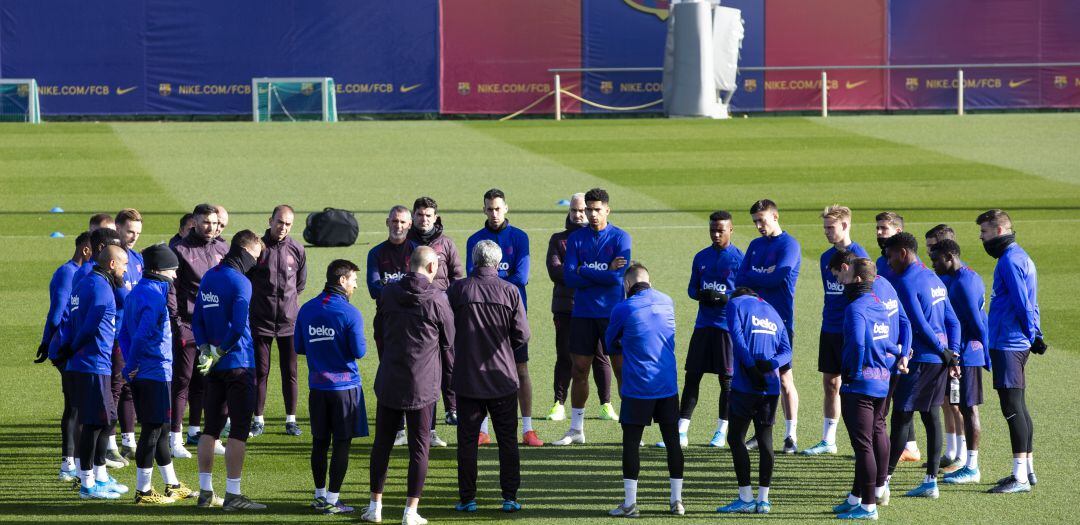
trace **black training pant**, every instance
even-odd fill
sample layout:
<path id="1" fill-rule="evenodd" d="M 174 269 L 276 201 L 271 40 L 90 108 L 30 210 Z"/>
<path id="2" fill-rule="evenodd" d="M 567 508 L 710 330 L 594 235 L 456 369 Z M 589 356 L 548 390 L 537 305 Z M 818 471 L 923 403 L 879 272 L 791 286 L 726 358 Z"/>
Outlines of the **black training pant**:
<path id="1" fill-rule="evenodd" d="M 935 406 L 929 411 L 919 411 L 926 431 L 927 448 L 926 455 L 926 474 L 937 477 L 939 467 L 938 459 L 941 455 L 943 438 L 940 407 Z M 913 424 L 913 412 L 894 410 L 890 421 L 891 431 L 891 450 L 889 460 L 889 475 L 893 473 L 905 446 L 906 439 Z"/>
<path id="2" fill-rule="evenodd" d="M 640 444 L 645 425 L 625 424 L 621 425 L 623 431 L 622 454 L 622 465 L 623 479 L 637 480 L 640 472 Z M 677 423 L 658 423 L 666 449 L 669 477 L 673 479 L 682 479 L 684 475 L 684 456 L 679 441 L 678 428 Z"/>
<path id="3" fill-rule="evenodd" d="M 890 444 L 885 422 L 885 398 L 877 398 L 855 393 L 841 393 L 841 412 L 855 455 L 855 478 L 852 494 L 860 496 L 863 504 L 876 504 L 876 487 L 886 483 L 890 454 Z"/>
<path id="4" fill-rule="evenodd" d="M 170 422 L 153 424 L 143 423 L 139 437 L 135 456 L 137 468 L 144 469 L 153 467 L 155 461 L 160 466 L 169 465 L 172 461 L 171 449 L 169 441 L 170 437 Z"/>
<path id="5" fill-rule="evenodd" d="M 1033 452 L 1033 423 L 1026 404 L 1025 395 L 1025 389 L 1017 388 L 997 388 L 1000 401 L 1002 414 L 1006 419 L 1009 429 L 1011 445 L 1013 454 Z"/>
<path id="6" fill-rule="evenodd" d="M 751 485 L 750 461 L 749 454 L 745 444 L 746 435 L 752 420 L 733 415 L 729 423 L 729 432 L 727 438 L 732 455 L 738 486 L 742 487 Z M 758 444 L 759 458 L 759 487 L 770 487 L 775 457 L 775 453 L 773 449 L 772 425 L 764 425 L 754 420 L 753 425 Z"/>
<path id="7" fill-rule="evenodd" d="M 680 413 L 680 418 L 690 420 L 699 398 L 700 382 L 705 374 L 698 372 L 685 371 L 684 386 L 681 402 Z M 731 378 L 722 375 L 718 375 L 721 390 L 718 402 L 718 419 L 729 420 L 729 400 L 731 389 Z"/>
<path id="8" fill-rule="evenodd" d="M 518 413 L 518 398 L 516 391 L 506 396 L 492 399 L 476 399 L 459 396 L 457 400 L 459 421 L 457 429 L 458 442 L 457 447 L 459 498 L 463 504 L 475 499 L 476 491 L 479 427 L 486 413 L 495 432 L 498 448 L 501 493 L 504 500 L 517 500 L 517 491 L 520 486 L 520 460 L 517 431 Z"/>
<path id="9" fill-rule="evenodd" d="M 421 498 L 429 463 L 430 429 L 435 412 L 435 401 L 431 405 L 413 410 L 404 410 L 387 407 L 381 404 L 377 405 L 375 436 L 371 451 L 369 468 L 370 492 L 379 494 L 383 493 L 398 423 L 402 421 L 407 422 L 409 461 L 407 484 L 407 498 Z"/>

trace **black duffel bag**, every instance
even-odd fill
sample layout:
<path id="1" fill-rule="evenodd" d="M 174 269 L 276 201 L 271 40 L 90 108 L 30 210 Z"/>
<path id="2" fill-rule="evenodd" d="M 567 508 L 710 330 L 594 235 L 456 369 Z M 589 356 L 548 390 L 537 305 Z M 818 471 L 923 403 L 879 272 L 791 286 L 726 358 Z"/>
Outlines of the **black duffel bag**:
<path id="1" fill-rule="evenodd" d="M 309 214 L 303 234 L 304 240 L 312 245 L 323 247 L 350 246 L 354 244 L 357 239 L 359 230 L 357 220 L 352 212 L 346 210 L 327 207 L 323 211 Z"/>

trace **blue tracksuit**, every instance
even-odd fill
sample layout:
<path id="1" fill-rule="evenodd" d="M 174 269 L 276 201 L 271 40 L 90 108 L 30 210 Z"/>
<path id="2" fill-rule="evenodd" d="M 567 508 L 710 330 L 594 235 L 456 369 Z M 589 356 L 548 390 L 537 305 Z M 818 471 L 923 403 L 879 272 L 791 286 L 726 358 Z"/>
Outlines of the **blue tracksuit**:
<path id="1" fill-rule="evenodd" d="M 123 278 L 125 288 L 130 292 L 141 279 L 143 270 L 143 258 L 140 252 L 129 249 L 125 249 L 128 259 L 127 269 Z"/>
<path id="2" fill-rule="evenodd" d="M 1025 251 L 1015 243 L 1009 246 L 998 260 L 995 266 L 988 318 L 990 348 L 997 350 L 1012 351 L 1026 351 L 1037 336 L 1041 337 L 1040 315 L 1037 297 L 1037 272 L 1033 262 Z"/>
<path id="3" fill-rule="evenodd" d="M 801 265 L 801 249 L 796 239 L 785 231 L 774 237 L 759 237 L 751 241 L 740 267 L 736 281 L 738 286 L 745 286 L 754 290 L 758 295 L 772 306 L 781 317 L 789 335 L 794 334 L 794 298 L 796 283 Z"/>
<path id="4" fill-rule="evenodd" d="M 70 300 L 68 326 L 64 334 L 64 343 L 69 344 L 74 353 L 67 363 L 67 371 L 106 375 L 111 375 L 112 361 L 111 357 L 116 335 L 116 302 L 114 289 L 109 279 L 99 272 L 93 272 L 80 281 Z"/>
<path id="5" fill-rule="evenodd" d="M 843 292 L 844 285 L 839 283 L 828 268 L 828 263 L 838 250 L 835 245 L 821 254 L 820 265 L 824 295 L 821 331 L 827 333 L 842 333 L 843 329 L 844 312 L 849 303 Z M 857 243 L 853 242 L 845 249 L 862 258 L 868 258 L 869 256 L 865 249 Z"/>
<path id="6" fill-rule="evenodd" d="M 474 264 L 472 258 L 473 247 L 482 240 L 490 240 L 498 244 L 502 251 L 502 259 L 498 267 L 498 277 L 517 286 L 523 302 L 527 309 L 526 287 L 528 283 L 530 270 L 529 237 L 524 231 L 509 224 L 506 220 L 502 229 L 496 232 L 486 226 L 469 237 L 466 244 L 466 271 L 468 275 L 472 275 Z"/>
<path id="7" fill-rule="evenodd" d="M 948 275 L 948 280 L 943 278 L 949 291 L 949 298 L 961 327 L 962 350 L 960 360 L 962 366 L 981 366 L 990 369 L 990 363 L 987 335 L 987 318 L 984 308 L 985 287 L 981 278 L 976 272 L 967 266 L 963 266 L 953 275 Z"/>
<path id="8" fill-rule="evenodd" d="M 70 301 L 70 296 L 73 289 L 72 280 L 79 267 L 74 261 L 69 260 L 55 270 L 49 285 L 49 308 L 41 340 L 45 344 L 49 343 L 65 318 L 65 312 Z"/>
<path id="9" fill-rule="evenodd" d="M 163 382 L 172 381 L 172 335 L 167 304 L 170 283 L 152 278 L 147 278 L 139 281 L 127 296 L 124 311 L 124 322 L 119 337 L 119 344 L 125 359 L 123 374 L 127 379 L 131 371 L 137 370 L 137 379 L 151 380 Z"/>
<path id="10" fill-rule="evenodd" d="M 569 287 L 575 289 L 574 303 L 572 317 L 583 318 L 609 318 L 612 309 L 624 298 L 623 280 L 626 266 L 616 270 L 608 270 L 610 264 L 616 257 L 623 257 L 629 262 L 631 258 L 631 239 L 629 234 L 609 223 L 603 230 L 598 232 L 589 227 L 582 228 L 575 231 L 568 237 L 563 270 L 565 284 Z"/>
<path id="11" fill-rule="evenodd" d="M 959 353 L 961 349 L 961 338 L 960 325 L 949 300 L 947 288 L 933 272 L 916 260 L 903 273 L 897 274 L 893 283 L 900 301 L 912 325 L 914 357 L 912 361 L 918 363 L 943 363 L 942 354 L 947 350 Z"/>
<path id="12" fill-rule="evenodd" d="M 411 240 L 406 240 L 400 245 L 396 245 L 387 240 L 375 246 L 368 252 L 366 280 L 369 294 L 372 299 L 377 301 L 384 287 L 388 284 L 399 281 L 409 270 L 409 260 L 413 250 L 419 245 Z"/>
<path id="13" fill-rule="evenodd" d="M 72 279 L 72 283 L 73 289 L 77 286 L 81 279 L 85 277 L 91 273 L 96 264 L 93 260 L 88 260 L 78 267 Z"/>
<path id="14" fill-rule="evenodd" d="M 736 278 L 743 256 L 742 251 L 730 243 L 726 248 L 722 249 L 710 246 L 697 253 L 693 260 L 688 288 L 688 294 L 691 299 L 697 300 L 697 294 L 699 290 L 715 290 L 729 295 L 734 291 Z M 727 326 L 724 306 L 713 306 L 703 303 L 699 303 L 697 317 L 695 323 L 695 328 L 711 327 L 720 328 L 726 330 Z"/>
<path id="15" fill-rule="evenodd" d="M 208 344 L 219 347 L 225 355 L 215 365 L 213 370 L 223 370 L 254 367 L 254 349 L 249 323 L 249 310 L 252 291 L 250 282 L 247 277 L 226 262 L 222 262 L 205 273 L 197 291 L 192 320 L 192 331 L 196 345 Z"/>
<path id="16" fill-rule="evenodd" d="M 876 263 L 877 275 L 890 281 L 890 285 L 895 278 L 895 277 L 887 261 L 887 257 L 883 255 L 876 258 Z"/>
<path id="17" fill-rule="evenodd" d="M 778 395 L 780 391 L 780 381 L 778 368 L 791 362 L 792 352 L 790 341 L 782 319 L 775 309 L 761 298 L 746 295 L 734 298 L 728 302 L 726 314 L 733 347 L 733 353 L 735 361 L 732 388 L 743 393 L 767 395 Z M 755 390 L 745 368 L 755 367 L 757 361 L 768 361 L 771 371 L 765 374 L 767 388 L 763 390 Z"/>
<path id="18" fill-rule="evenodd" d="M 912 335 L 911 323 L 903 306 L 900 301 L 895 289 L 888 280 L 879 276 L 872 285 L 872 292 L 882 303 L 888 314 L 890 325 L 890 340 L 899 348 L 899 357 L 910 357 L 911 353 Z"/>
<path id="19" fill-rule="evenodd" d="M 643 399 L 659 399 L 677 395 L 678 391 L 675 351 L 675 317 L 673 300 L 668 296 L 651 288 L 646 288 L 623 301 L 613 308 L 605 336 L 607 347 L 611 354 L 623 354 L 622 377 L 619 394 L 624 397 Z"/>
<path id="20" fill-rule="evenodd" d="M 294 343 L 296 353 L 307 357 L 309 390 L 346 390 L 361 387 L 361 377 L 355 360 L 364 357 L 366 350 L 362 314 L 341 294 L 324 291 L 300 307 L 294 330 Z"/>
<path id="21" fill-rule="evenodd" d="M 842 393 L 854 393 L 876 398 L 884 398 L 888 395 L 892 370 L 900 350 L 893 341 L 892 329 L 888 311 L 880 299 L 872 293 L 862 295 L 848 305 L 844 312 L 843 327 L 844 341 L 841 366 Z"/>

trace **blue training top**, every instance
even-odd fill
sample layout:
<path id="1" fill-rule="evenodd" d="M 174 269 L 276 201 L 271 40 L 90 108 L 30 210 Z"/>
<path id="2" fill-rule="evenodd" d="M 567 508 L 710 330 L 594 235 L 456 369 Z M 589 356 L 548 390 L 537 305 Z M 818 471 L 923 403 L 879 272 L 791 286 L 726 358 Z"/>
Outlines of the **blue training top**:
<path id="1" fill-rule="evenodd" d="M 691 299 L 697 300 L 697 291 L 702 290 L 714 290 L 729 295 L 734 291 L 736 278 L 743 256 L 742 251 L 730 243 L 726 248 L 721 249 L 710 246 L 698 252 L 693 259 L 687 293 Z M 699 303 L 697 317 L 695 323 L 695 328 L 711 327 L 727 329 L 725 306 L 714 306 L 704 303 Z"/>
<path id="2" fill-rule="evenodd" d="M 1007 247 L 997 262 L 994 271 L 988 318 L 990 348 L 1007 351 L 1020 351 L 1027 350 L 1037 336 L 1041 337 L 1040 314 L 1037 298 L 1037 274 L 1035 265 L 1026 252 L 1018 245 L 1014 243 Z"/>
<path id="3" fill-rule="evenodd" d="M 527 309 L 526 286 L 529 280 L 530 266 L 530 252 L 528 235 L 522 230 L 513 226 L 506 220 L 503 228 L 497 231 L 492 230 L 486 226 L 469 237 L 466 243 L 466 271 L 468 275 L 472 275 L 474 267 L 472 257 L 473 247 L 482 240 L 490 240 L 498 244 L 502 252 L 502 259 L 498 266 L 498 276 L 516 286 Z"/>
<path id="4" fill-rule="evenodd" d="M 785 231 L 774 237 L 761 236 L 753 240 L 748 247 L 737 277 L 737 285 L 751 288 L 763 299 L 771 305 L 781 317 L 789 335 L 794 333 L 794 298 L 796 283 L 801 265 L 801 250 L 798 241 Z"/>
<path id="5" fill-rule="evenodd" d="M 841 363 L 842 393 L 855 393 L 877 398 L 884 398 L 888 395 L 892 370 L 900 350 L 893 341 L 892 329 L 888 311 L 880 299 L 872 293 L 862 295 L 848 305 L 844 313 L 843 328 L 844 340 Z"/>
<path id="6" fill-rule="evenodd" d="M 112 375 L 112 351 L 115 343 L 116 331 L 116 302 L 114 289 L 109 279 L 99 271 L 94 271 L 80 281 L 69 305 L 68 327 L 64 334 L 64 343 L 71 347 L 73 354 L 67 363 L 66 369 L 70 371 L 95 374 Z"/>
<path id="7" fill-rule="evenodd" d="M 948 289 L 933 272 L 917 261 L 910 264 L 902 273 L 898 274 L 892 282 L 912 326 L 914 356 L 912 361 L 920 363 L 943 363 L 943 352 L 947 350 L 957 353 L 961 351 L 961 339 L 960 326 L 949 300 Z"/>
<path id="8" fill-rule="evenodd" d="M 172 365 L 173 361 L 172 334 L 167 305 L 167 297 L 171 283 L 153 278 L 144 278 L 138 282 L 128 295 L 125 303 L 123 327 L 119 336 L 119 344 L 125 359 L 123 374 L 127 379 L 132 371 L 137 371 L 136 379 L 151 380 L 165 382 L 172 380 Z"/>
<path id="9" fill-rule="evenodd" d="M 778 395 L 780 391 L 780 381 L 778 368 L 791 362 L 792 352 L 790 341 L 782 319 L 775 309 L 762 298 L 745 295 L 729 300 L 727 307 L 727 319 L 733 347 L 733 354 L 735 362 L 732 384 L 733 389 L 745 393 L 769 395 Z M 746 369 L 756 367 L 758 362 L 767 362 L 769 370 L 765 375 L 766 383 L 766 390 L 755 390 Z"/>
<path id="10" fill-rule="evenodd" d="M 576 289 L 572 317 L 583 318 L 609 318 L 612 309 L 624 298 L 623 280 L 626 266 L 616 270 L 608 270 L 611 263 L 616 257 L 623 257 L 629 263 L 631 256 L 631 239 L 628 233 L 609 223 L 604 229 L 598 232 L 589 227 L 581 228 L 575 231 L 568 236 L 563 272 L 566 286 Z"/>
<path id="11" fill-rule="evenodd" d="M 344 390 L 361 386 L 361 377 L 356 361 L 366 354 L 366 344 L 363 332 L 363 319 L 361 313 L 341 294 L 324 291 L 300 307 L 294 331 L 294 343 L 297 354 L 306 356 L 308 367 L 308 383 L 310 389 L 327 391 Z"/>
<path id="12" fill-rule="evenodd" d="M 613 309 L 605 335 L 608 351 L 614 355 L 623 355 L 622 378 L 619 394 L 625 398 L 650 399 L 666 398 L 677 395 L 678 391 L 675 351 L 675 317 L 673 300 L 668 296 L 652 288 L 646 288 L 616 305 Z"/>
<path id="13" fill-rule="evenodd" d="M 196 345 L 208 344 L 219 347 L 225 355 L 215 364 L 213 370 L 223 370 L 254 367 L 254 350 L 249 321 L 249 313 L 252 290 L 250 282 L 247 277 L 224 261 L 207 271 L 202 278 L 196 296 L 192 320 L 192 331 Z"/>
<path id="14" fill-rule="evenodd" d="M 828 268 L 828 263 L 838 250 L 834 245 L 822 254 L 820 260 L 820 265 L 824 295 L 821 330 L 823 332 L 837 334 L 843 332 L 843 320 L 845 310 L 849 303 L 844 294 L 844 285 L 838 282 L 832 272 Z M 860 258 L 869 258 L 868 252 L 858 243 L 853 242 L 845 249 Z"/>

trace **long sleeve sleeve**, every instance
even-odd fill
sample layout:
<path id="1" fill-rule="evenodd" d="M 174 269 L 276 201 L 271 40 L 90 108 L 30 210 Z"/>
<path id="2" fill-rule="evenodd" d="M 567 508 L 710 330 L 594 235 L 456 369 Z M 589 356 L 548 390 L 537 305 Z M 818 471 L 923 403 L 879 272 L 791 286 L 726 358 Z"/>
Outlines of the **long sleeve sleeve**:
<path id="1" fill-rule="evenodd" d="M 623 303 L 617 306 L 612 311 L 610 319 L 604 335 L 607 350 L 610 355 L 622 355 L 621 341 L 623 328 L 628 312 Z"/>
<path id="2" fill-rule="evenodd" d="M 204 310 L 201 294 L 196 293 L 191 325 L 191 329 L 194 342 L 197 347 L 208 343 L 203 310 Z"/>
<path id="3" fill-rule="evenodd" d="M 519 348 L 529 341 L 531 334 L 525 308 L 521 296 L 517 294 L 515 288 L 516 304 L 513 313 L 513 321 L 511 325 L 510 334 L 511 348 Z"/>
<path id="4" fill-rule="evenodd" d="M 370 296 L 373 300 L 378 300 L 383 289 L 384 285 L 375 254 L 375 249 L 368 251 L 367 260 L 366 279 L 368 291 Z"/>
<path id="5" fill-rule="evenodd" d="M 944 308 L 945 316 L 944 320 L 948 342 L 948 347 L 952 352 L 959 353 L 963 350 L 963 344 L 961 330 L 961 325 L 949 300 L 944 301 L 945 309 Z"/>
<path id="6" fill-rule="evenodd" d="M 559 253 L 559 241 L 557 235 L 553 235 L 549 240 L 545 261 L 549 278 L 555 285 L 565 285 L 563 274 L 563 263 L 562 258 Z"/>
<path id="7" fill-rule="evenodd" d="M 243 335 L 244 329 L 248 322 L 249 316 L 251 290 L 250 283 L 244 278 L 241 282 L 241 287 L 235 298 L 232 306 L 231 317 L 228 330 L 223 338 L 220 348 L 226 352 L 232 351 Z"/>
<path id="8" fill-rule="evenodd" d="M 740 267 L 739 278 L 740 283 L 756 290 L 762 290 L 776 288 L 785 285 L 787 279 L 799 264 L 801 260 L 801 254 L 795 245 L 787 245 L 777 263 L 773 271 L 768 273 L 758 273 L 749 271 L 749 262 L 745 259 Z"/>
<path id="9" fill-rule="evenodd" d="M 49 306 L 41 342 L 47 344 L 57 330 L 62 320 L 65 309 L 68 303 L 72 287 L 70 275 L 66 275 L 60 268 L 54 274 L 50 282 Z"/>
<path id="10" fill-rule="evenodd" d="M 303 291 L 306 289 L 307 279 L 306 252 L 303 247 L 300 247 L 298 251 L 297 263 L 298 265 L 296 277 L 296 282 L 297 298 L 302 295 Z"/>
<path id="11" fill-rule="evenodd" d="M 627 264 L 617 270 L 596 270 L 586 267 L 580 267 L 578 271 L 580 275 L 594 283 L 604 286 L 611 286 L 622 285 L 627 266 Z M 629 235 L 624 234 L 620 236 L 616 257 L 624 258 L 628 264 L 631 259 L 631 241 Z"/>
<path id="12" fill-rule="evenodd" d="M 696 301 L 698 292 L 701 288 L 701 274 L 696 256 L 691 265 L 691 272 L 687 290 L 689 298 Z"/>
<path id="13" fill-rule="evenodd" d="M 861 379 L 867 344 L 866 337 L 866 323 L 864 317 L 855 311 L 854 307 L 850 307 L 845 311 L 844 324 L 844 343 L 841 364 L 841 375 L 844 379 L 855 380 Z"/>
<path id="14" fill-rule="evenodd" d="M 577 289 L 581 289 L 595 286 L 593 282 L 587 279 L 578 273 L 579 263 L 577 244 L 570 240 L 568 243 L 563 266 L 563 276 L 566 286 Z"/>
<path id="15" fill-rule="evenodd" d="M 517 255 L 514 267 L 512 267 L 508 273 L 507 281 L 520 287 L 524 288 L 529 282 L 530 266 L 530 251 L 529 242 L 527 236 L 523 233 L 516 237 L 513 244 Z"/>
<path id="16" fill-rule="evenodd" d="M 1036 320 L 1037 306 L 1030 301 L 1027 281 L 1024 277 L 1022 268 L 1010 260 L 1004 272 L 1000 272 L 1003 282 L 1009 293 L 1009 296 L 1013 303 L 1013 309 L 1018 317 L 1018 325 L 1022 333 L 1029 342 L 1033 342 L 1035 337 L 1043 335 Z"/>
<path id="17" fill-rule="evenodd" d="M 788 364 L 792 361 L 792 349 L 789 335 L 785 327 L 781 324 L 779 327 L 778 334 L 780 341 L 776 354 L 769 360 L 773 370 Z"/>
<path id="18" fill-rule="evenodd" d="M 363 319 L 359 311 L 355 311 L 351 319 L 348 327 L 349 331 L 348 343 L 349 347 L 349 355 L 355 359 L 360 359 L 364 357 L 366 353 L 366 342 L 363 330 Z"/>
<path id="19" fill-rule="evenodd" d="M 293 336 L 294 352 L 299 355 L 306 355 L 306 339 L 303 337 L 305 328 L 307 324 L 302 310 L 298 315 L 294 325 Z"/>

